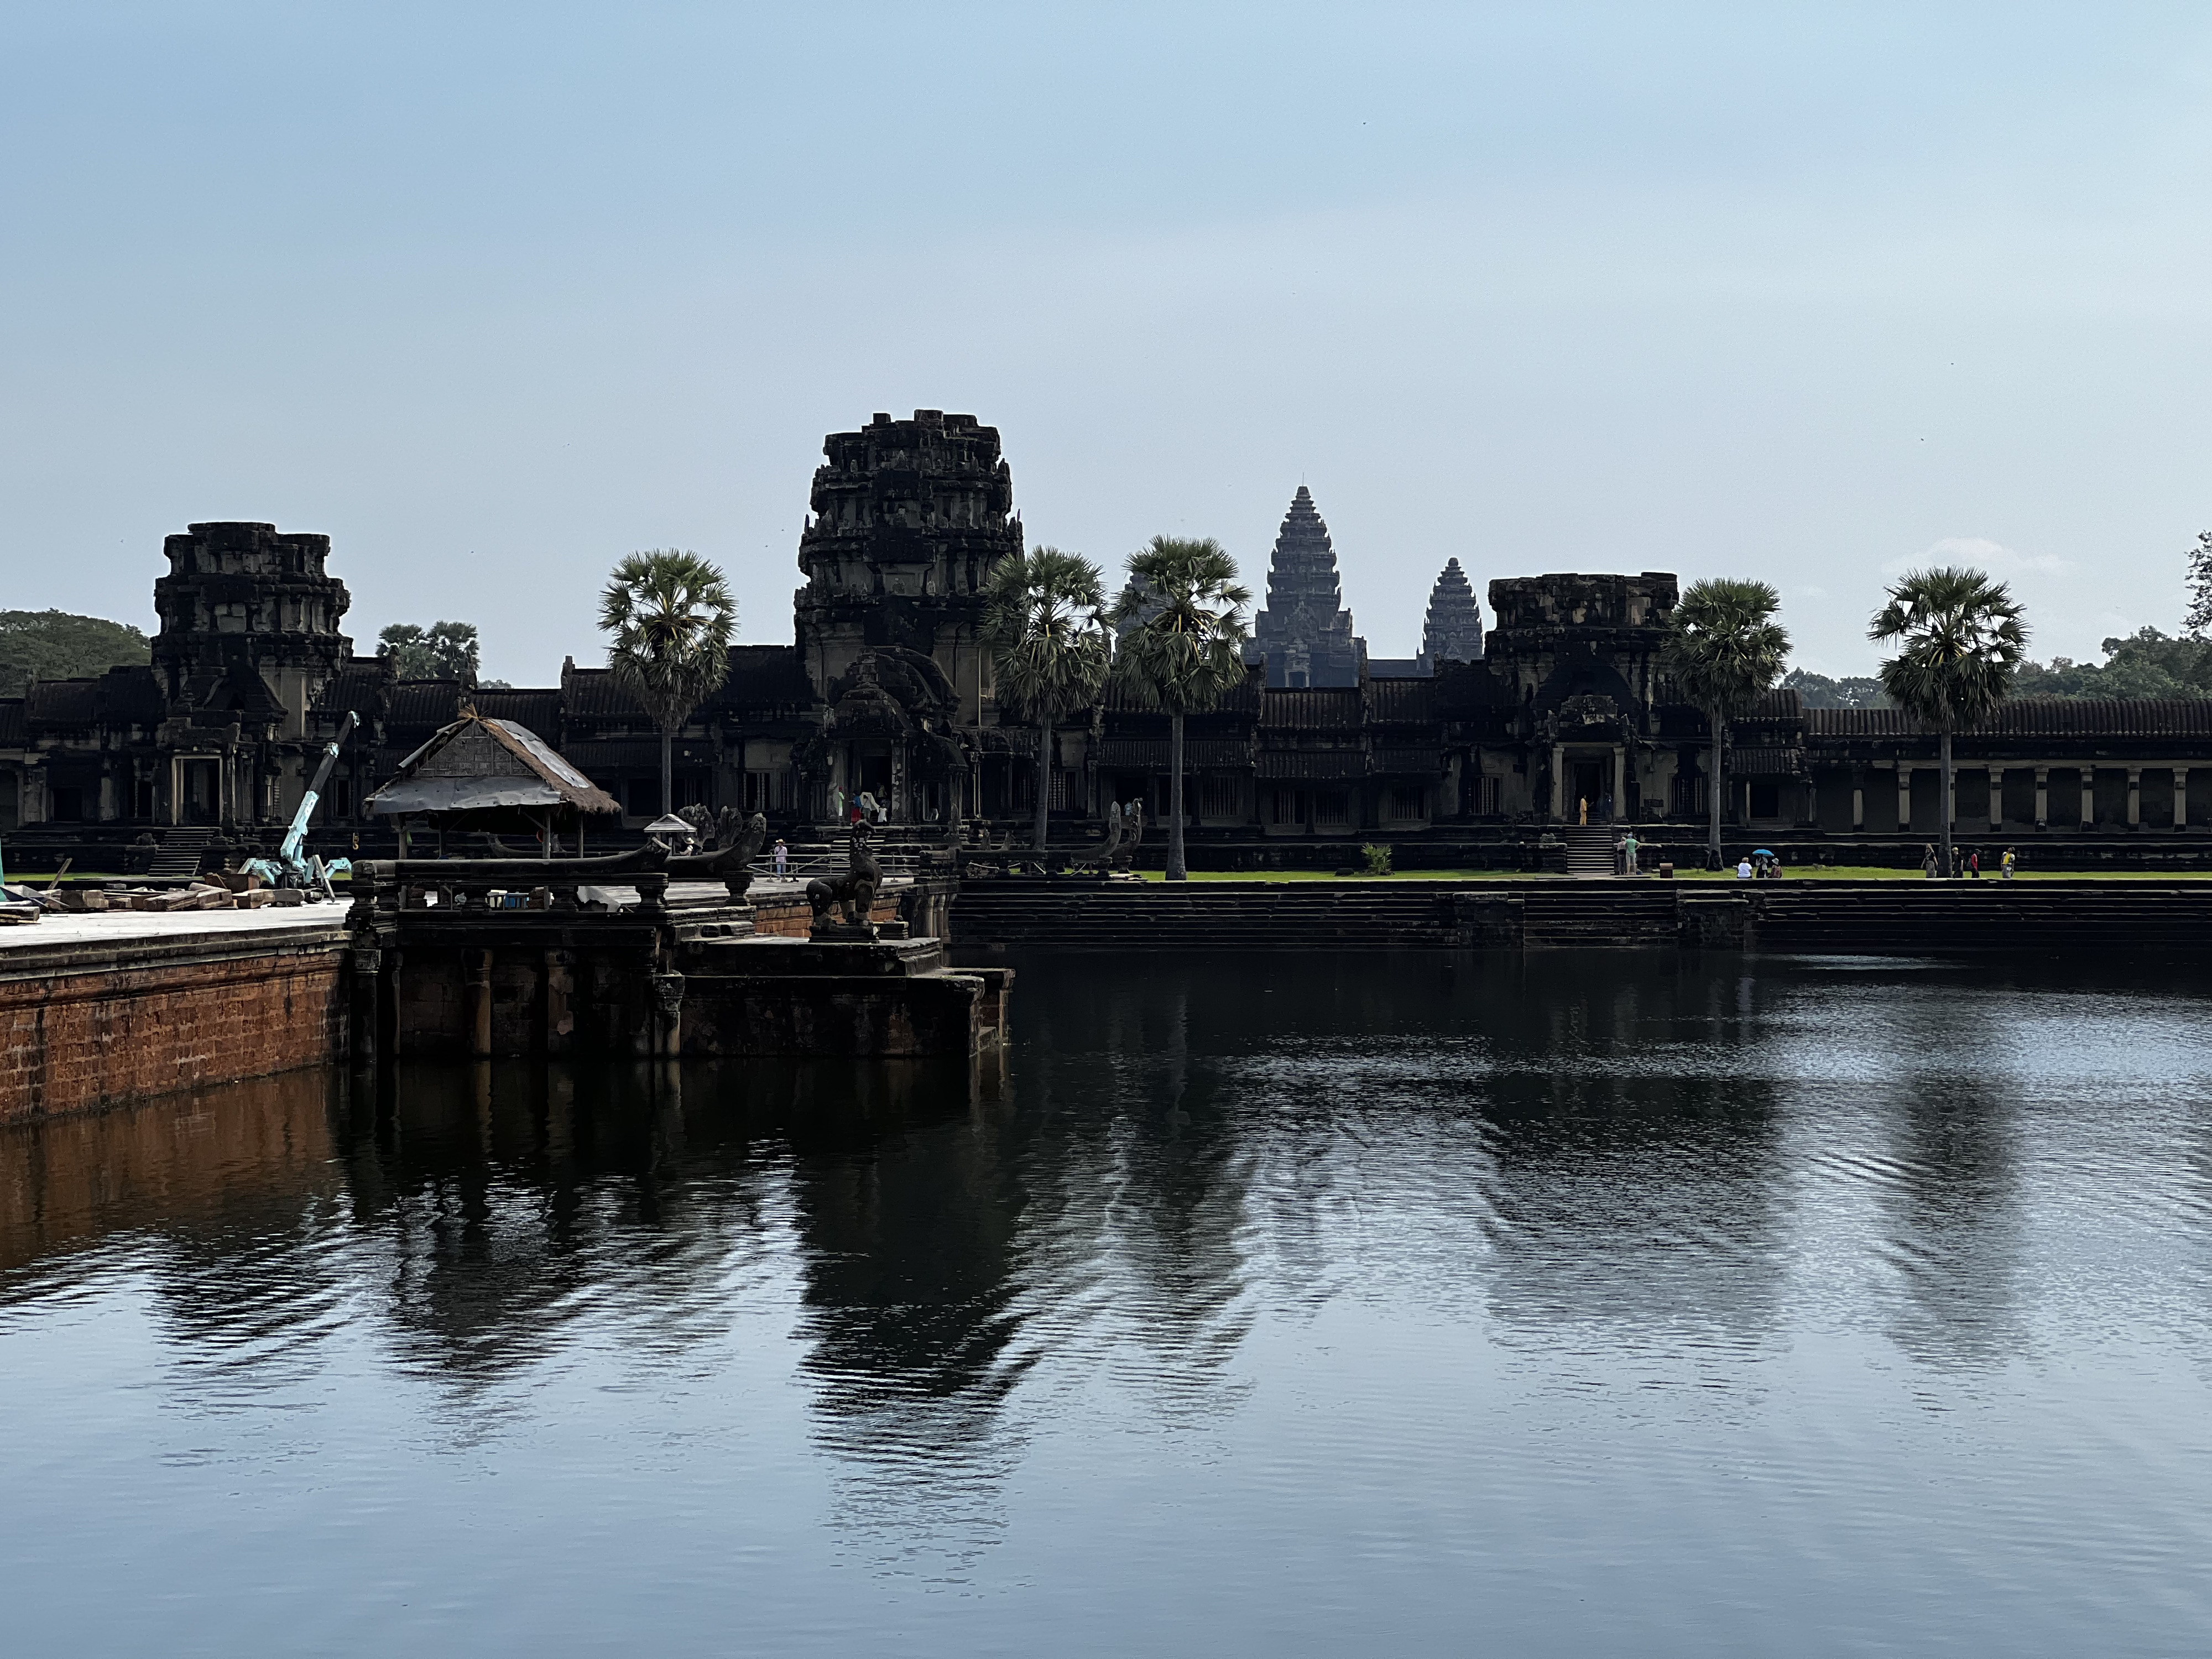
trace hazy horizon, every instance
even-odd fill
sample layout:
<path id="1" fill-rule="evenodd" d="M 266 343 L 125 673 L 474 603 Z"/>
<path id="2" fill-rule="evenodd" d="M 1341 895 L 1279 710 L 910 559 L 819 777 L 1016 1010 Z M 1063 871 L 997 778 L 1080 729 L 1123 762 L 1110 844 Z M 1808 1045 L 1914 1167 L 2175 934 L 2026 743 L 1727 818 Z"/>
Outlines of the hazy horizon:
<path id="1" fill-rule="evenodd" d="M 1834 675 L 1870 672 L 1865 622 L 1898 570 L 1962 557 L 2009 580 L 2029 607 L 2034 656 L 2095 657 L 2104 636 L 2179 623 L 2184 554 L 2211 521 L 2212 15 L 2201 8 L 1867 9 L 1805 15 L 1756 8 L 1139 8 L 1069 16 L 1013 9 L 381 9 L 374 14 L 188 4 L 11 12 L 0 20 L 0 374 L 8 608 L 57 607 L 149 626 L 161 538 L 195 521 L 247 518 L 331 535 L 359 651 L 390 621 L 477 623 L 488 677 L 550 684 L 563 655 L 600 660 L 592 605 L 614 560 L 640 546 L 690 546 L 730 570 L 746 641 L 789 639 L 797 538 L 823 434 L 924 407 L 970 413 L 1001 430 L 1028 535 L 1114 566 L 1156 532 L 1218 536 L 1256 591 L 1290 495 L 1305 482 L 1334 536 L 1346 600 L 1376 656 L 1412 655 L 1435 574 L 1455 556 L 1484 599 L 1492 578 L 1569 569 L 1763 575 L 1782 587 L 1798 665 Z"/>

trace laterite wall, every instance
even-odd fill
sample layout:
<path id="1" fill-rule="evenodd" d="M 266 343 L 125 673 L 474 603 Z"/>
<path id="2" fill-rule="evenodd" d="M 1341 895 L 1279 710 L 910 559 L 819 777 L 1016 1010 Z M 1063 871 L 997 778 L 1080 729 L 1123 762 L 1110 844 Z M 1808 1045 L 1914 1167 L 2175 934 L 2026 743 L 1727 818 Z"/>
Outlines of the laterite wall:
<path id="1" fill-rule="evenodd" d="M 15 956 L 0 962 L 0 1123 L 85 1110 L 139 1097 L 326 1063 L 343 1054 L 345 1030 L 342 953 L 331 940 L 307 945 L 259 945 L 251 951 L 215 955 L 117 950 Z"/>

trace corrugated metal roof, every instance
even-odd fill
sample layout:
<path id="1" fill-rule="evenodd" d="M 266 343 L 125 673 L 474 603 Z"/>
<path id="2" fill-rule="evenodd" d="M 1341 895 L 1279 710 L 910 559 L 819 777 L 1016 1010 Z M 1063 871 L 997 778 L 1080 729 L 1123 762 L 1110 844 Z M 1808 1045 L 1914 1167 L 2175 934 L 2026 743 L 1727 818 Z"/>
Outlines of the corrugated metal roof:
<path id="1" fill-rule="evenodd" d="M 533 732 L 514 722 L 470 715 L 449 724 L 404 762 L 396 775 L 362 803 L 366 811 L 376 815 L 480 810 L 496 807 L 566 806 L 587 813 L 619 813 L 619 805 Z M 489 737 L 507 757 L 520 763 L 523 770 L 482 776 L 422 776 L 427 763 L 464 737 L 479 732 Z"/>
<path id="2" fill-rule="evenodd" d="M 24 698 L 0 699 L 0 744 L 20 745 L 27 741 L 27 728 Z"/>

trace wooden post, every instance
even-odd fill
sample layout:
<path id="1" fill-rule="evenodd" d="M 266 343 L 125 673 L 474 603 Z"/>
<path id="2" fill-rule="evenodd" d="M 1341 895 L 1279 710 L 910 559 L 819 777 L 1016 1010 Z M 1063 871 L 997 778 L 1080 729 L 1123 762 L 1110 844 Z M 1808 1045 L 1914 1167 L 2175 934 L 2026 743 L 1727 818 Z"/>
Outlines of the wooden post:
<path id="1" fill-rule="evenodd" d="M 542 1047 L 548 1055 L 564 1055 L 573 1048 L 574 1021 L 573 1010 L 574 954 L 572 951 L 555 949 L 544 952 L 544 1025 Z"/>
<path id="2" fill-rule="evenodd" d="M 380 998 L 383 952 L 374 948 L 356 948 L 351 954 L 352 978 L 349 1039 L 349 1059 L 357 1068 L 372 1068 L 377 1064 L 380 1026 L 381 1018 Z"/>

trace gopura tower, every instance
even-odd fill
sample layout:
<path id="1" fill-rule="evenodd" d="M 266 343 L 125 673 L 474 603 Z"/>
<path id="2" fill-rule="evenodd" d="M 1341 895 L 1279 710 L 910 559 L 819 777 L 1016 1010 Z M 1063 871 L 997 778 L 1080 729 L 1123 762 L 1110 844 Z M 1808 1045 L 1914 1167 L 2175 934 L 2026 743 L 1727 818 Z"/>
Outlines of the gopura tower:
<path id="1" fill-rule="evenodd" d="M 812 515 L 801 533 L 798 562 L 808 581 L 795 595 L 796 637 L 809 677 L 825 697 L 873 647 L 895 647 L 933 659 L 957 694 L 961 724 L 978 725 L 990 694 L 989 668 L 979 636 L 988 577 L 1002 556 L 1022 550 L 1023 536 L 998 431 L 969 416 L 918 409 L 908 421 L 879 413 L 860 431 L 829 434 L 811 487 Z"/>
<path id="2" fill-rule="evenodd" d="M 994 689 L 981 632 L 988 579 L 1001 559 L 1021 550 L 1024 538 L 997 431 L 965 415 L 918 409 L 908 421 L 878 413 L 864 429 L 827 435 L 798 556 L 808 583 L 795 593 L 795 643 L 805 672 L 828 711 L 817 736 L 793 750 L 793 766 L 808 811 L 823 813 L 838 790 L 850 801 L 868 794 L 896 822 L 951 824 L 975 810 L 974 764 Z"/>
<path id="3" fill-rule="evenodd" d="M 1449 559 L 1434 585 L 1426 613 L 1420 663 L 1430 669 L 1444 661 L 1474 662 L 1483 656 L 1483 626 L 1481 607 L 1456 557 Z"/>
<path id="4" fill-rule="evenodd" d="M 1267 605 L 1255 616 L 1254 641 L 1247 659 L 1265 661 L 1267 685 L 1277 688 L 1350 686 L 1357 684 L 1366 653 L 1365 641 L 1354 635 L 1352 614 L 1342 608 L 1336 561 L 1329 532 L 1305 485 L 1299 485 L 1274 544 L 1268 577 Z"/>
<path id="5" fill-rule="evenodd" d="M 283 532 L 266 522 L 210 522 L 165 539 L 169 573 L 155 582 L 154 600 L 161 623 L 150 653 L 165 713 L 156 735 L 161 766 L 152 782 L 169 822 L 234 825 L 278 821 L 289 811 L 304 789 L 306 757 L 311 750 L 307 714 L 317 693 L 350 659 L 351 641 L 337 629 L 350 601 L 344 584 L 326 573 L 328 536 Z"/>

